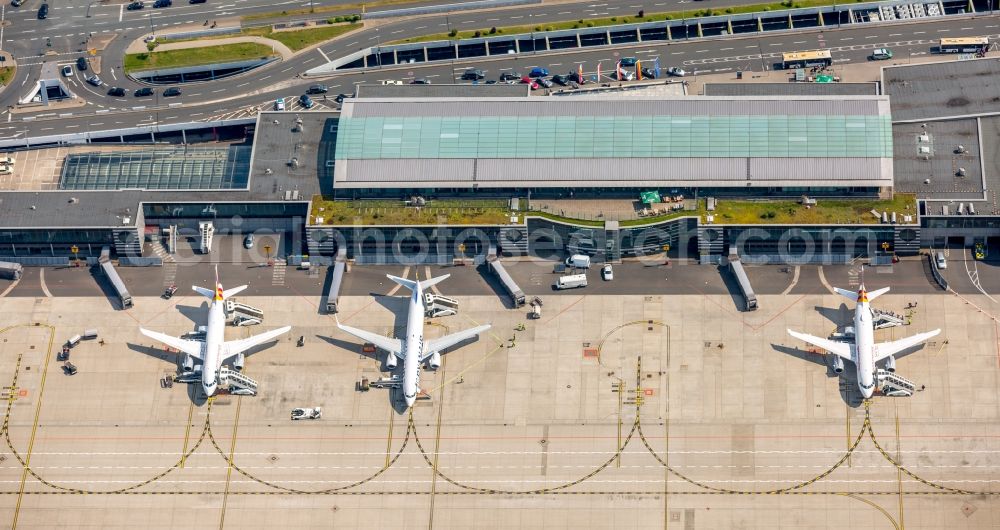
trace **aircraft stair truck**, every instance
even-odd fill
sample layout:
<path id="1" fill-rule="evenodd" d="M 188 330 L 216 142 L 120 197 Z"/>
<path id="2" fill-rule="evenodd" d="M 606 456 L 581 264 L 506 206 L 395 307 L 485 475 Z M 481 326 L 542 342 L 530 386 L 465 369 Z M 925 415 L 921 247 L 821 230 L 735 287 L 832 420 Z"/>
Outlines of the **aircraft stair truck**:
<path id="1" fill-rule="evenodd" d="M 236 326 L 242 326 L 257 325 L 262 323 L 264 317 L 264 313 L 261 309 L 238 302 L 234 299 L 229 299 L 225 301 L 225 311 L 231 320 L 232 324 Z"/>
<path id="2" fill-rule="evenodd" d="M 903 316 L 887 311 L 880 310 L 872 308 L 874 329 L 882 329 L 904 325 L 905 321 Z"/>
<path id="3" fill-rule="evenodd" d="M 883 395 L 893 397 L 908 397 L 912 396 L 915 390 L 915 384 L 899 375 L 895 373 L 895 363 L 891 362 L 891 368 L 887 363 L 888 370 L 878 369 L 876 375 L 880 390 Z M 889 357 L 890 361 L 893 361 L 893 357 Z"/>
<path id="4" fill-rule="evenodd" d="M 249 377 L 237 371 L 231 370 L 223 366 L 219 372 L 219 376 L 220 386 L 228 387 L 229 394 L 238 395 L 257 396 L 258 383 Z"/>
<path id="5" fill-rule="evenodd" d="M 424 293 L 425 313 L 426 317 L 440 317 L 453 315 L 457 314 L 458 306 L 458 301 L 452 298 L 447 297 L 430 293 Z"/>

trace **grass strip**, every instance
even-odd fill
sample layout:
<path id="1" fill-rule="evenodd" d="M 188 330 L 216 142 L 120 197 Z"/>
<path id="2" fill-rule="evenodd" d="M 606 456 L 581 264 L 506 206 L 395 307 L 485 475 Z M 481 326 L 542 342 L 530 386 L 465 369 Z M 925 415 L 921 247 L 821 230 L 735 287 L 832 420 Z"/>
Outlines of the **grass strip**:
<path id="1" fill-rule="evenodd" d="M 256 43 L 234 43 L 220 45 L 156 52 L 147 52 L 125 55 L 124 67 L 127 72 L 216 64 L 261 58 L 265 58 L 275 55 L 271 47 Z"/>

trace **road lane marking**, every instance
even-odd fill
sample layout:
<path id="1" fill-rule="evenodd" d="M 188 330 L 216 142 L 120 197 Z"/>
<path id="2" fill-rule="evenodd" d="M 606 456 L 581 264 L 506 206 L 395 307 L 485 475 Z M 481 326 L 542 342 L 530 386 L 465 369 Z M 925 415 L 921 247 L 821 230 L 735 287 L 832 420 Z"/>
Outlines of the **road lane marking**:
<path id="1" fill-rule="evenodd" d="M 319 48 L 315 48 L 328 64 L 330 61 L 330 60 L 326 54 Z"/>

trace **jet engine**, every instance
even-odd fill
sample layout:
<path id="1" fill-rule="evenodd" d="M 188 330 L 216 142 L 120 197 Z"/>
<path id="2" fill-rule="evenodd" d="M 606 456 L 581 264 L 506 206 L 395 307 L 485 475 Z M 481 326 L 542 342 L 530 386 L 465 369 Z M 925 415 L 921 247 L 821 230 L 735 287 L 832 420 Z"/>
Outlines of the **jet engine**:
<path id="1" fill-rule="evenodd" d="M 440 367 L 441 363 L 441 357 L 439 352 L 433 352 L 428 361 L 428 365 L 431 370 L 436 370 Z"/>
<path id="2" fill-rule="evenodd" d="M 832 367 L 835 373 L 839 374 L 843 373 L 844 369 L 844 363 L 841 357 L 836 355 L 832 355 Z"/>
<path id="3" fill-rule="evenodd" d="M 886 369 L 890 372 L 895 372 L 896 370 L 896 364 L 894 356 L 889 356 L 886 362 Z"/>
<path id="4" fill-rule="evenodd" d="M 184 373 L 192 372 L 194 368 L 194 359 L 191 355 L 185 354 L 182 363 L 182 369 Z"/>
<path id="5" fill-rule="evenodd" d="M 390 351 L 387 355 L 385 363 L 386 367 L 391 370 L 395 368 L 397 363 L 397 359 L 396 355 L 391 352 Z"/>
<path id="6" fill-rule="evenodd" d="M 245 362 L 245 354 L 240 352 L 234 359 L 233 364 L 233 368 L 237 371 L 242 372 Z"/>

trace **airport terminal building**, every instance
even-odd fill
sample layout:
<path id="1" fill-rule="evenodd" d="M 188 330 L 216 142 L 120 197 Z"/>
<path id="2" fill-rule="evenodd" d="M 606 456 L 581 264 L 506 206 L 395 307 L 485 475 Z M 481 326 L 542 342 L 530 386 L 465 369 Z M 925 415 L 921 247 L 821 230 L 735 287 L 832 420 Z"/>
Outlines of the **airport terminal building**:
<path id="1" fill-rule="evenodd" d="M 624 96 L 599 93 L 576 97 L 528 97 L 526 86 L 383 87 L 346 99 L 340 111 L 262 112 L 244 141 L 220 147 L 144 146 L 111 156 L 93 145 L 71 147 L 56 173 L 0 193 L 0 255 L 17 258 L 98 254 L 104 246 L 119 256 L 143 255 L 146 242 L 168 232 L 195 239 L 200 223 L 211 222 L 220 233 L 278 232 L 289 242 L 279 253 L 330 257 L 341 254 L 364 263 L 408 259 L 435 263 L 484 254 L 492 247 L 502 253 L 542 255 L 581 251 L 607 260 L 663 252 L 702 259 L 726 254 L 734 245 L 742 255 L 813 254 L 832 261 L 910 253 L 949 242 L 966 244 L 1000 235 L 1000 218 L 986 197 L 996 189 L 992 167 L 1000 157 L 996 140 L 981 132 L 969 142 L 967 124 L 898 122 L 892 108 L 907 95 L 874 95 L 863 90 L 817 95 L 812 84 L 778 95 L 761 95 L 746 87 L 721 96 Z M 954 165 L 983 183 L 969 195 L 945 195 L 954 203 L 968 197 L 967 208 L 941 207 L 934 184 L 946 189 Z M 971 66 L 946 63 L 975 79 L 982 77 Z M 947 154 L 960 137 L 967 151 Z"/>

